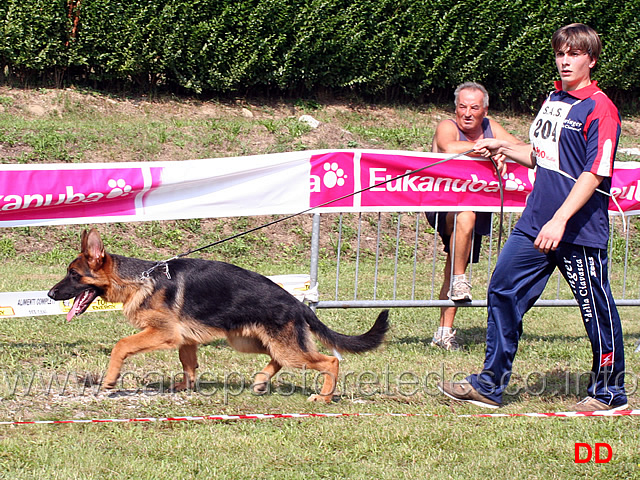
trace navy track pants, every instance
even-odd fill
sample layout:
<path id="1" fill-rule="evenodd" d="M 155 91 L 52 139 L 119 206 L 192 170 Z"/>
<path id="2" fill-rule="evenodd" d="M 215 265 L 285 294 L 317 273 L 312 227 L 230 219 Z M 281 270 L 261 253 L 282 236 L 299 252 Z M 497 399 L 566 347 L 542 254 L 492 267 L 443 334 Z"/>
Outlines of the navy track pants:
<path id="1" fill-rule="evenodd" d="M 499 403 L 508 384 L 522 329 L 522 318 L 541 295 L 553 271 L 558 267 L 570 286 L 578 303 L 585 328 L 592 346 L 593 360 L 591 376 L 587 391 L 589 395 L 609 405 L 619 405 L 627 402 L 624 386 L 624 358 L 623 339 L 620 318 L 609 285 L 607 267 L 607 249 L 592 248 L 562 242 L 556 250 L 545 254 L 532 247 L 535 239 L 516 229 L 509 237 L 502 250 L 493 273 L 488 290 L 488 316 L 485 363 L 482 373 L 468 377 L 468 381 L 483 395 Z"/>

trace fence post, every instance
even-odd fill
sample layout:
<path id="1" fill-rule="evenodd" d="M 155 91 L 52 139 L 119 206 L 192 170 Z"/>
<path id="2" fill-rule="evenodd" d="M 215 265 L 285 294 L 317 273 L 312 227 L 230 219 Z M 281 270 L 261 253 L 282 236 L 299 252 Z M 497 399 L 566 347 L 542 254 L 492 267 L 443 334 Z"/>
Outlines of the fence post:
<path id="1" fill-rule="evenodd" d="M 317 285 L 318 279 L 318 259 L 319 255 L 320 233 L 320 214 L 316 213 L 313 215 L 312 230 L 310 260 L 310 280 L 311 288 Z M 311 303 L 310 306 L 314 312 L 316 309 L 316 303 Z"/>

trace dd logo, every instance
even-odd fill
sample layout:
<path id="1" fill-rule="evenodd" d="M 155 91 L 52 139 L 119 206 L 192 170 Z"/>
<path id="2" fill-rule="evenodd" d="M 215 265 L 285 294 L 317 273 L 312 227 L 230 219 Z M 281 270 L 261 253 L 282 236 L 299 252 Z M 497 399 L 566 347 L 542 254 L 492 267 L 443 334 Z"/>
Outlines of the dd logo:
<path id="1" fill-rule="evenodd" d="M 611 446 L 607 443 L 595 443 L 593 449 L 588 443 L 575 443 L 574 463 L 588 463 L 593 457 L 596 464 L 597 463 L 606 463 L 610 462 L 613 456 L 613 451 Z M 603 453 L 604 449 L 606 452 L 606 457 Z"/>

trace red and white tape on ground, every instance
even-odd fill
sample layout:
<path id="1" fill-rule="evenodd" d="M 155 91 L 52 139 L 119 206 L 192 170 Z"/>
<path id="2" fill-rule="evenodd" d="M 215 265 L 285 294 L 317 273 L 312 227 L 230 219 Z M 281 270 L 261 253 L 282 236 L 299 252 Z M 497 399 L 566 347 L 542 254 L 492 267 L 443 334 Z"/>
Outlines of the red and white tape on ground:
<path id="1" fill-rule="evenodd" d="M 165 422 L 194 421 L 204 421 L 208 420 L 219 421 L 254 420 L 279 419 L 320 418 L 355 417 L 380 417 L 384 416 L 391 417 L 443 417 L 446 415 L 427 414 L 389 413 L 293 413 L 291 414 L 253 414 L 190 416 L 168 417 L 149 417 L 114 419 L 81 419 L 59 420 L 11 421 L 0 421 L 0 425 L 25 425 L 48 424 L 124 423 L 142 423 Z M 502 414 L 494 413 L 457 415 L 456 418 L 513 417 L 559 418 L 580 417 L 609 417 L 632 416 L 640 415 L 640 410 L 621 410 L 619 411 L 582 412 L 523 413 L 512 413 Z"/>

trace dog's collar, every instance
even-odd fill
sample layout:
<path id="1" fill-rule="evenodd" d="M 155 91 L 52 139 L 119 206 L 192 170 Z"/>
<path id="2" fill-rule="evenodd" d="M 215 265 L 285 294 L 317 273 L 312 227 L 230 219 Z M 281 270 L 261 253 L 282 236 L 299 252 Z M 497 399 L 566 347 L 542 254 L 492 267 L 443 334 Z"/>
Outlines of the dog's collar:
<path id="1" fill-rule="evenodd" d="M 178 257 L 174 257 L 164 261 L 160 261 L 147 270 L 143 272 L 140 277 L 140 280 L 145 280 L 149 278 L 154 271 L 158 268 L 163 266 L 164 268 L 167 279 L 172 279 L 169 270 L 169 266 L 168 262 Z"/>

